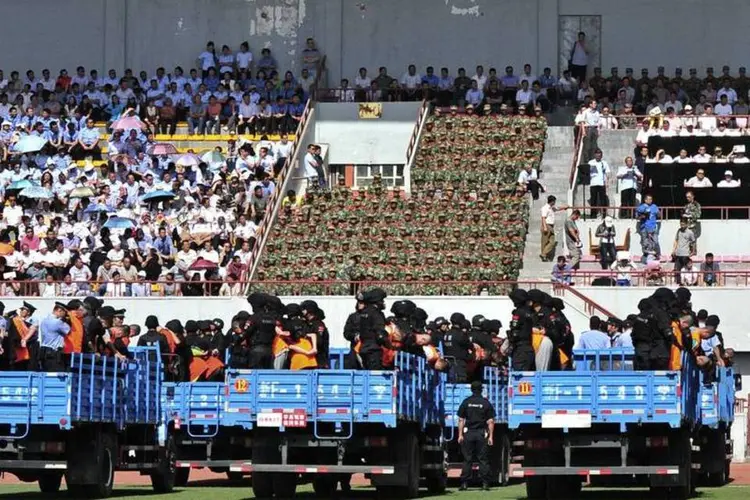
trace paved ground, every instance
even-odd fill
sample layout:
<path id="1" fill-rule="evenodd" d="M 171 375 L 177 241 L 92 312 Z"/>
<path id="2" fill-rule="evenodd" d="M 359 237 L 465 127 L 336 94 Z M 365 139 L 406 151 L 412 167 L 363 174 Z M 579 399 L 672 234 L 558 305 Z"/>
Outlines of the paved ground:
<path id="1" fill-rule="evenodd" d="M 210 498 L 220 498 L 224 500 L 249 500 L 253 498 L 249 480 L 234 482 L 229 482 L 224 475 L 213 473 L 207 470 L 192 470 L 189 487 L 180 489 L 169 495 L 153 495 L 148 476 L 141 476 L 137 473 L 125 472 L 116 474 L 117 487 L 113 496 L 120 499 L 203 500 Z M 750 497 L 750 463 L 748 464 L 733 464 L 730 484 L 722 488 L 699 488 L 697 498 L 704 500 L 745 500 Z M 475 500 L 481 498 L 492 498 L 492 500 L 519 500 L 525 498 L 525 490 L 522 483 L 505 488 L 494 488 L 491 493 L 472 491 L 459 493 L 453 488 L 443 497 L 421 497 L 425 498 L 460 498 L 460 500 Z M 53 497 L 40 495 L 35 484 L 21 484 L 13 475 L 5 475 L 0 480 L 0 500 L 34 500 Z M 620 490 L 585 489 L 579 500 L 600 500 L 605 497 L 609 500 L 638 500 L 649 497 L 647 491 L 642 489 Z M 362 476 L 355 476 L 353 482 L 355 492 L 345 498 L 360 499 L 374 498 L 374 491 L 366 487 L 367 483 Z M 315 498 L 308 486 L 300 486 L 298 498 Z"/>

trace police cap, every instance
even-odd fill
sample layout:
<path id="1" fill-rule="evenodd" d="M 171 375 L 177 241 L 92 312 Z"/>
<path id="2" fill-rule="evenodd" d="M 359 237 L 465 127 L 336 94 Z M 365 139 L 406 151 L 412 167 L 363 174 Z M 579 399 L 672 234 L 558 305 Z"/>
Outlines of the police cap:
<path id="1" fill-rule="evenodd" d="M 479 314 L 472 317 L 472 321 L 471 322 L 473 327 L 478 328 L 484 323 L 486 319 L 483 315 Z"/>
<path id="2" fill-rule="evenodd" d="M 450 322 L 454 325 L 456 325 L 461 326 L 464 321 L 465 321 L 465 317 L 462 313 L 458 312 L 454 312 L 450 317 Z"/>
<path id="3" fill-rule="evenodd" d="M 33 315 L 33 314 L 36 309 L 37 308 L 25 300 L 22 304 L 21 308 L 27 309 L 29 313 L 29 315 Z"/>
<path id="4" fill-rule="evenodd" d="M 104 318 L 110 318 L 114 317 L 115 313 L 115 309 L 111 306 L 102 306 L 98 311 L 97 313 L 99 317 Z"/>
<path id="5" fill-rule="evenodd" d="M 159 322 L 157 317 L 153 315 L 150 315 L 146 318 L 145 322 L 145 326 L 149 329 L 154 329 L 158 327 L 159 326 Z"/>

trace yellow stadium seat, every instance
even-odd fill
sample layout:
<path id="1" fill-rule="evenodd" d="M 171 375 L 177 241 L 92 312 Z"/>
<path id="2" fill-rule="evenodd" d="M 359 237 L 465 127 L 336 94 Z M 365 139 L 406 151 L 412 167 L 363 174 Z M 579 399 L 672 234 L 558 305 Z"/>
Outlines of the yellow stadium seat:
<path id="1" fill-rule="evenodd" d="M 172 136 L 171 136 L 167 134 L 159 134 L 155 135 L 155 140 L 159 142 L 163 142 L 168 141 L 172 139 Z"/>
<path id="2" fill-rule="evenodd" d="M 188 138 L 192 137 L 187 135 L 187 134 L 176 134 L 172 136 L 172 141 L 185 141 L 190 139 Z"/>
<path id="3" fill-rule="evenodd" d="M 222 136 L 220 135 L 213 135 L 215 134 L 208 135 L 208 134 L 204 136 L 203 140 L 208 141 L 220 141 L 222 140 Z"/>
<path id="4" fill-rule="evenodd" d="M 95 127 L 100 128 L 106 128 L 107 126 L 107 122 L 96 122 L 94 125 Z"/>
<path id="5" fill-rule="evenodd" d="M 177 125 L 179 127 L 183 127 L 187 128 L 188 127 L 188 123 L 185 121 L 180 121 L 182 122 L 178 122 Z"/>

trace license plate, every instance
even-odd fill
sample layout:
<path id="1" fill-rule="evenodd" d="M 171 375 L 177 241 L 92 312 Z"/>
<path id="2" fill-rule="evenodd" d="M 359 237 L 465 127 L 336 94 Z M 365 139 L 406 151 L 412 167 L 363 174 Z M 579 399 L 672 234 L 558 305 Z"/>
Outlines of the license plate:
<path id="1" fill-rule="evenodd" d="M 591 414 L 542 414 L 542 428 L 591 428 Z"/>
<path id="2" fill-rule="evenodd" d="M 257 426 L 260 427 L 273 427 L 278 428 L 283 425 L 282 420 L 282 413 L 258 413 Z"/>

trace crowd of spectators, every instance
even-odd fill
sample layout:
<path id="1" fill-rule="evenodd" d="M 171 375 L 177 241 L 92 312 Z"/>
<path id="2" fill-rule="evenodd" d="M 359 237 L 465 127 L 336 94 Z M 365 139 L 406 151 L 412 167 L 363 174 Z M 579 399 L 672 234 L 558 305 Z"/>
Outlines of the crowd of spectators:
<path id="1" fill-rule="evenodd" d="M 308 190 L 304 205 L 288 204 L 282 212 L 266 245 L 258 278 L 279 281 L 274 291 L 278 294 L 350 293 L 345 281 L 407 282 L 393 285 L 392 294 L 477 294 L 477 286 L 461 282 L 515 280 L 521 267 L 528 219 L 524 187 L 516 183 L 520 171 L 538 168 L 545 138 L 546 122 L 543 118 L 489 114 L 479 117 L 470 111 L 461 115 L 455 109 L 447 114 L 438 112 L 427 120 L 412 173 L 411 195 L 407 200 L 399 188 L 387 190 L 377 177 L 370 188 L 354 191 L 341 184 L 330 190 Z M 326 286 L 315 281 L 339 280 L 340 285 Z M 443 287 L 434 281 L 446 281 Z"/>
<path id="2" fill-rule="evenodd" d="M 307 99 L 321 57 L 311 38 L 302 56 L 303 76 L 297 80 L 289 71 L 282 81 L 269 48 L 255 62 L 245 42 L 236 55 L 226 46 L 217 54 L 211 41 L 198 59 L 200 64 L 185 76 L 179 66 L 169 75 L 160 67 L 152 78 L 144 71 L 136 78 L 130 69 L 121 77 L 112 69 L 105 78 L 80 66 L 72 78 L 63 69 L 55 80 L 46 69 L 38 79 L 30 69 L 23 81 L 15 70 L 7 80 L 0 74 L 0 295 L 61 296 L 236 295 L 245 292 L 240 282 L 246 278 L 258 227 L 268 207 L 278 174 L 292 152 L 293 142 L 285 132 L 295 130 L 301 111 L 279 116 L 238 111 L 234 124 L 239 132 L 282 132 L 275 142 L 264 133 L 258 142 L 247 137 L 233 137 L 224 145 L 199 153 L 191 149 L 180 156 L 173 144 L 155 142 L 157 132 L 174 133 L 176 121 L 187 118 L 190 132 L 200 132 L 207 123 L 216 132 L 220 124 L 209 116 L 191 122 L 188 94 L 203 107 L 234 105 L 235 98 L 226 91 L 239 92 L 237 102 L 250 98 L 252 106 L 263 104 L 263 93 L 274 93 L 274 102 L 285 105 L 287 98 L 278 94 L 291 86 L 289 100 L 298 104 Z M 165 131 L 162 112 L 170 105 L 169 94 L 183 95 L 173 113 Z M 100 119 L 111 124 L 106 131 L 96 125 Z"/>
<path id="3" fill-rule="evenodd" d="M 699 78 L 695 67 L 689 70 L 690 78 L 683 78 L 683 68 L 676 68 L 673 76 L 666 76 L 664 67 L 659 67 L 656 76 L 650 78 L 648 68 L 641 69 L 641 79 L 636 79 L 631 68 L 627 68 L 624 76 L 620 76 L 618 68 L 613 67 L 609 76 L 603 76 L 601 68 L 595 68 L 593 78 L 573 83 L 581 110 L 576 119 L 576 123 L 587 122 L 583 112 L 593 106 L 599 116 L 595 125 L 600 129 L 632 129 L 644 126 L 644 132 L 665 136 L 715 135 L 747 135 L 750 94 L 750 81 L 744 67 L 739 68 L 739 76 L 732 76 L 729 66 L 723 66 L 721 75 L 715 76 L 713 68 L 706 68 L 705 78 Z"/>
<path id="4" fill-rule="evenodd" d="M 213 42 L 208 42 L 205 50 L 197 57 L 197 66 L 186 71 L 178 65 L 170 72 L 161 66 L 152 74 L 142 70 L 136 75 L 132 69 L 127 69 L 121 75 L 114 69 L 108 70 L 106 76 L 93 69 L 78 67 L 72 77 L 65 68 L 54 78 L 48 69 L 43 69 L 40 76 L 30 69 L 24 75 L 12 70 L 7 77 L 0 69 L 0 117 L 7 126 L 3 131 L 2 142 L 15 142 L 16 135 L 32 134 L 42 136 L 57 146 L 66 145 L 70 149 L 79 146 L 85 147 L 95 140 L 92 132 L 85 132 L 89 120 L 112 123 L 128 113 L 138 115 L 154 133 L 175 134 L 177 122 L 188 121 L 189 134 L 220 133 L 262 133 L 293 132 L 311 92 L 322 57 L 313 39 L 308 39 L 306 49 L 302 51 L 302 70 L 298 76 L 279 67 L 269 48 L 263 48 L 259 58 L 254 59 L 247 42 L 243 42 L 235 53 L 225 44 L 218 53 Z"/>
<path id="5" fill-rule="evenodd" d="M 440 107 L 457 106 L 461 108 L 473 108 L 476 113 L 482 113 L 488 104 L 492 113 L 499 113 L 504 109 L 521 110 L 531 113 L 549 111 L 558 98 L 561 83 L 547 66 L 540 75 L 534 74 L 530 64 L 525 64 L 521 74 L 516 74 L 513 66 L 507 66 L 501 76 L 493 66 L 486 72 L 483 65 L 477 65 L 471 78 L 462 66 L 453 76 L 448 67 L 442 67 L 438 74 L 433 66 L 427 66 L 423 73 L 418 72 L 415 64 L 410 64 L 400 78 L 391 76 L 385 66 L 381 67 L 373 78 L 365 67 L 360 68 L 356 77 L 351 80 L 347 78 L 342 79 L 338 88 L 325 90 L 318 95 L 318 99 L 343 102 L 419 101 L 425 99 Z"/>

